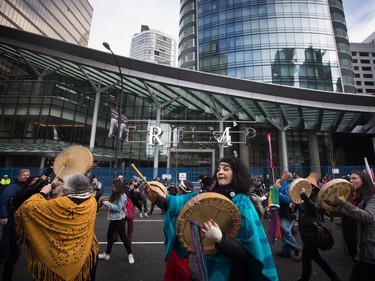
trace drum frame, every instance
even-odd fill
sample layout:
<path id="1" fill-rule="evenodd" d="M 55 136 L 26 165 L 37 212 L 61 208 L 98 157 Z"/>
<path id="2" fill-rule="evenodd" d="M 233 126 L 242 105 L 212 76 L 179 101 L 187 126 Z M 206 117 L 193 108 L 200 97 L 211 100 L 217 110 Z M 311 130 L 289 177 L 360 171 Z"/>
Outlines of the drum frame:
<path id="1" fill-rule="evenodd" d="M 239 232 L 241 224 L 241 217 L 239 211 L 230 199 L 221 194 L 213 192 L 206 192 L 198 195 L 189 200 L 180 211 L 178 218 L 176 230 L 177 230 L 177 236 L 178 240 L 188 253 L 195 254 L 195 250 L 191 239 L 190 224 L 191 220 L 199 225 L 201 225 L 211 219 L 215 220 L 219 225 L 221 230 L 228 236 L 234 238 Z M 215 243 L 212 239 L 204 238 L 202 242 L 204 249 L 206 255 L 214 255 L 218 251 L 215 246 Z M 232 221 L 230 222 L 223 222 L 219 220 L 219 216 L 221 219 L 230 217 Z M 217 213 L 209 213 L 208 208 L 214 208 Z M 207 208 L 206 211 L 202 208 Z M 199 214 L 201 217 L 197 218 Z"/>

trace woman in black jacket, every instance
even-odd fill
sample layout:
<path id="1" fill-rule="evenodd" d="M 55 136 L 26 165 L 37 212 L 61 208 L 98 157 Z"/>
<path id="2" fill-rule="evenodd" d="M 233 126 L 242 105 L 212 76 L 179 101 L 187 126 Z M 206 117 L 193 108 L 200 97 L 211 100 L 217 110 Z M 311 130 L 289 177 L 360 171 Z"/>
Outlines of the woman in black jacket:
<path id="1" fill-rule="evenodd" d="M 305 194 L 306 190 L 302 187 L 300 190 L 300 195 L 304 203 L 300 204 L 298 209 L 299 211 L 298 224 L 303 244 L 302 259 L 302 274 L 300 279 L 297 280 L 302 281 L 306 281 L 310 280 L 312 269 L 312 260 L 314 260 L 323 270 L 328 276 L 330 280 L 337 281 L 341 280 L 331 267 L 322 257 L 319 252 L 318 247 L 318 236 L 317 229 L 315 222 L 319 220 L 320 216 L 319 213 L 323 211 L 320 208 L 317 202 L 317 195 L 319 191 L 318 187 L 311 184 L 312 190 L 310 197 Z"/>

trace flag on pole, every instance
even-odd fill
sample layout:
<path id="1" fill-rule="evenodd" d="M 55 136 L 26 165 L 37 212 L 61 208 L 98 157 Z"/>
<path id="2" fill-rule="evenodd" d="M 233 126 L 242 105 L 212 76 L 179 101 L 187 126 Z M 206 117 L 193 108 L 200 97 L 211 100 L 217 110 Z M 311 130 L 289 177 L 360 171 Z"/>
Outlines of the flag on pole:
<path id="1" fill-rule="evenodd" d="M 371 169 L 368 162 L 366 157 L 364 157 L 365 164 L 366 170 L 363 171 L 366 171 L 368 173 L 373 183 L 375 183 L 375 178 L 373 170 Z"/>
<path id="2" fill-rule="evenodd" d="M 269 133 L 268 132 L 267 137 L 269 145 L 270 162 L 270 167 L 271 169 L 275 167 L 274 166 L 272 156 L 272 149 L 271 138 L 271 134 Z"/>

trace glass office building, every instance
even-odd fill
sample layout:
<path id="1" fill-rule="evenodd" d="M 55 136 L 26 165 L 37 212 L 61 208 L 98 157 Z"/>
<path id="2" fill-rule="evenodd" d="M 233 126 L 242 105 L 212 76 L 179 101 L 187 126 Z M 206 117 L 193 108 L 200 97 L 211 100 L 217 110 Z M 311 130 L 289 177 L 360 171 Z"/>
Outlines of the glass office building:
<path id="1" fill-rule="evenodd" d="M 346 31 L 344 14 L 341 1 L 329 1 L 325 0 L 311 1 L 258 1 L 240 0 L 224 1 L 202 0 L 191 1 L 187 0 L 181 0 L 180 25 L 179 63 L 181 67 L 233 77 L 296 87 L 338 92 L 355 92 L 348 37 Z"/>
<path id="2" fill-rule="evenodd" d="M 52 0 L 48 1 L 34 0 L 21 0 L 17 1 L 0 1 L 0 25 L 6 26 L 34 33 L 56 39 L 83 46 L 87 46 L 89 38 L 92 18 L 93 14 L 93 9 L 88 0 L 68 0 L 64 1 Z"/>

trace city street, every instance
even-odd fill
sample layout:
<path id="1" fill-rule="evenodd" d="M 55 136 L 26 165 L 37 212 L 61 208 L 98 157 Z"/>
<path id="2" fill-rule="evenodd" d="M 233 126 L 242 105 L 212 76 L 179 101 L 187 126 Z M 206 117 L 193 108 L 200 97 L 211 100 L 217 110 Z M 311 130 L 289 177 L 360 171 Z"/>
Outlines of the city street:
<path id="1" fill-rule="evenodd" d="M 165 268 L 164 258 L 165 250 L 163 243 L 163 223 L 160 209 L 155 208 L 154 213 L 150 218 L 139 218 L 138 213 L 134 223 L 134 233 L 132 241 L 132 247 L 135 259 L 135 264 L 129 265 L 124 247 L 121 243 L 117 242 L 112 251 L 110 261 L 99 260 L 97 270 L 97 281 L 123 280 L 136 281 L 154 281 L 163 280 Z M 342 240 L 341 228 L 336 224 L 340 222 L 340 219 L 336 219 L 332 222 L 327 223 L 332 227 L 335 238 L 335 244 L 332 250 L 325 252 L 321 252 L 322 256 L 328 261 L 343 280 L 349 280 L 352 264 L 350 258 L 344 255 Z M 296 281 L 300 275 L 302 266 L 301 262 L 296 262 L 291 259 L 276 257 L 275 252 L 281 248 L 281 241 L 276 241 L 276 244 L 271 246 L 280 281 Z M 103 206 L 98 213 L 96 224 L 96 234 L 100 244 L 100 252 L 105 251 L 106 241 L 106 234 L 108 223 L 106 219 L 106 210 Z M 26 268 L 26 250 L 24 250 L 15 270 L 13 281 L 27 281 L 32 279 Z M 313 272 L 310 281 L 320 281 L 329 280 L 322 270 L 313 262 Z M 192 270 L 196 269 L 194 256 L 190 256 L 190 262 Z M 263 219 L 263 224 L 266 230 L 268 229 L 269 221 Z M 297 238 L 300 240 L 299 233 Z"/>

